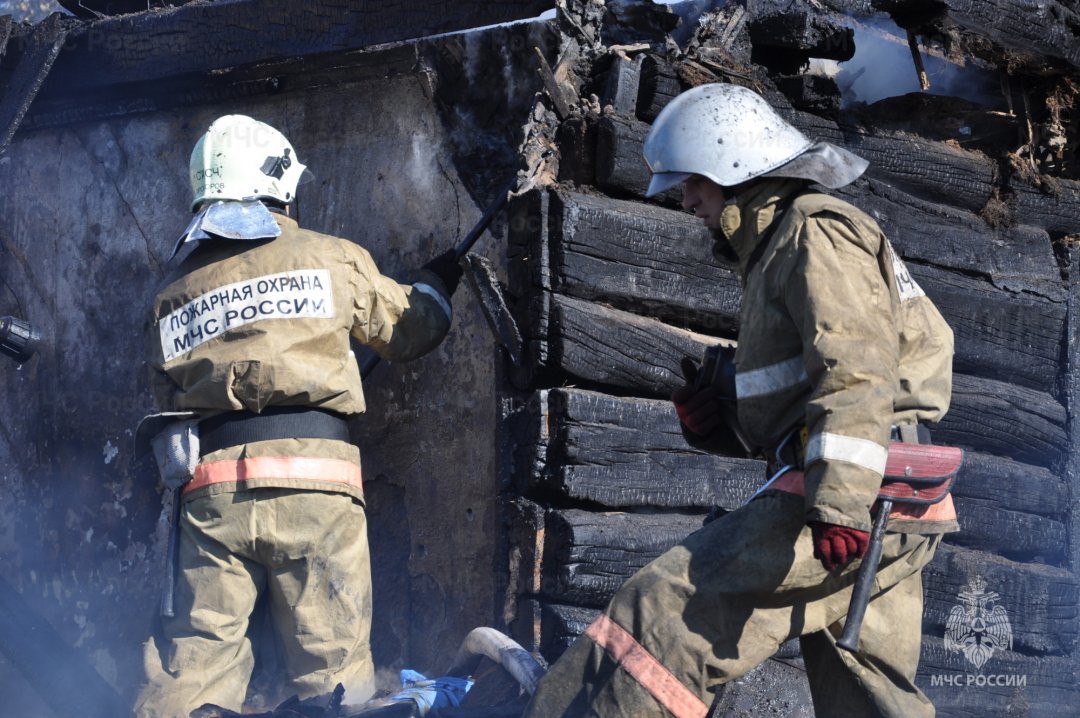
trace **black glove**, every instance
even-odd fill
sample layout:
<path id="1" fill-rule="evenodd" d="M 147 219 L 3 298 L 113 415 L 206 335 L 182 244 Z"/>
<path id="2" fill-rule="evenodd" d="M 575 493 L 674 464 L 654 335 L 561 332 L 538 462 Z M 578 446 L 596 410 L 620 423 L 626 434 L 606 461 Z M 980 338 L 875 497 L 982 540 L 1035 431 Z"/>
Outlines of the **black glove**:
<path id="1" fill-rule="evenodd" d="M 463 269 L 454 249 L 449 249 L 423 265 L 423 269 L 435 274 L 442 282 L 451 296 L 455 292 L 463 273 Z"/>

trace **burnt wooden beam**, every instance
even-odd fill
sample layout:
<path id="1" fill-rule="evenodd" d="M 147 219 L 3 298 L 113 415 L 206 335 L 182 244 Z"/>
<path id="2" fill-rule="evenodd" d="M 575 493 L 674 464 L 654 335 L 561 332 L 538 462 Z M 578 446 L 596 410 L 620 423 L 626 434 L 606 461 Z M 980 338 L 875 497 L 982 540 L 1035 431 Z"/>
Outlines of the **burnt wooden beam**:
<path id="1" fill-rule="evenodd" d="M 640 55 L 631 60 L 617 54 L 609 56 L 609 65 L 605 71 L 597 73 L 596 82 L 602 87 L 601 104 L 605 107 L 610 106 L 615 112 L 623 114 L 633 114 L 636 110 L 641 73 L 641 65 L 644 56 Z"/>
<path id="2" fill-rule="evenodd" d="M 676 69 L 672 64 L 652 54 L 647 54 L 642 62 L 637 101 L 635 114 L 638 119 L 651 124 L 662 108 L 683 91 Z"/>
<path id="3" fill-rule="evenodd" d="M 547 515 L 541 600 L 597 608 L 604 607 L 625 580 L 650 561 L 701 527 L 702 516 L 681 514 L 596 513 L 573 509 L 549 511 Z M 1033 563 L 1020 563 L 980 551 L 944 545 L 924 573 L 926 590 L 924 624 L 928 630 L 942 632 L 960 591 L 971 577 L 982 575 L 1010 609 L 1016 646 L 1030 652 L 1064 654 L 1072 651 L 1077 638 L 1078 581 L 1069 570 Z"/>
<path id="4" fill-rule="evenodd" d="M 1056 299 L 1064 297 L 1050 238 L 1046 231 L 1029 224 L 1041 224 L 1052 228 L 1080 227 L 1080 182 L 1056 181 L 1057 194 L 1043 195 L 1027 185 L 1027 194 L 1017 193 L 1015 203 L 1024 202 L 1028 210 L 1013 212 L 1026 225 L 994 228 L 970 210 L 982 210 L 992 193 L 993 170 L 985 156 L 954 149 L 945 143 L 924 141 L 917 143 L 887 138 L 866 138 L 861 148 L 848 147 L 872 160 L 868 178 L 836 192 L 875 218 L 904 257 L 990 277 L 1002 288 L 1049 293 L 1041 284 L 1056 285 Z M 651 176 L 641 157 L 648 124 L 628 117 L 605 116 L 598 126 L 596 182 L 609 193 L 643 197 Z M 930 155 L 957 157 L 953 175 L 938 172 Z M 937 199 L 931 202 L 903 189 L 912 189 L 909 177 L 923 176 L 925 191 Z M 824 139 L 845 144 L 835 124 L 819 119 L 820 124 L 832 127 L 838 135 Z M 798 118 L 815 117 L 806 113 L 797 113 Z M 977 188 L 965 194 L 964 185 Z"/>
<path id="5" fill-rule="evenodd" d="M 741 293 L 738 276 L 732 267 L 718 264 L 711 256 L 712 239 L 708 231 L 690 215 L 645 204 L 569 192 L 537 190 L 533 196 L 522 198 L 511 211 L 511 255 L 531 264 L 542 262 L 548 271 L 548 285 L 552 290 L 582 298 L 630 308 L 714 334 L 731 333 L 736 327 Z M 522 295 L 529 291 L 528 274 L 518 274 L 518 283 L 511 282 L 512 290 Z"/>
<path id="6" fill-rule="evenodd" d="M 804 6 L 793 8 L 789 6 L 781 11 L 758 15 L 749 22 L 748 29 L 753 49 L 752 60 L 778 72 L 795 73 L 811 58 L 822 58 L 843 61 L 851 59 L 855 53 L 854 30 L 837 23 L 831 14 L 817 9 L 812 10 Z"/>
<path id="7" fill-rule="evenodd" d="M 1039 390 L 1053 390 L 1057 385 L 1061 367 L 1060 357 L 1065 328 L 1065 304 L 1027 293 L 1016 293 L 999 289 L 983 279 L 909 261 L 908 266 L 913 277 L 929 296 L 953 330 L 955 344 L 954 371 L 1004 381 Z"/>
<path id="8" fill-rule="evenodd" d="M 542 597 L 558 602 L 599 608 L 604 606 L 623 582 L 646 564 L 702 526 L 704 514 L 646 513 L 597 513 L 574 509 L 547 512 L 542 587 Z"/>
<path id="9" fill-rule="evenodd" d="M 958 445 L 1007 456 L 1022 462 L 1044 467 L 1057 467 L 1062 460 L 1067 443 L 1066 408 L 1049 394 L 997 381 L 954 374 L 952 402 L 949 412 L 933 430 L 937 443 Z"/>
<path id="10" fill-rule="evenodd" d="M 160 79 L 192 73 L 203 75 L 217 70 L 319 54 L 344 52 L 383 44 L 537 16 L 555 5 L 549 0 L 513 0 L 497 3 L 471 1 L 435 3 L 406 0 L 390 3 L 367 0 L 320 0 L 302 3 L 283 3 L 272 0 L 245 0 L 241 2 L 194 4 L 89 22 L 72 32 L 49 89 L 58 93 L 70 88 L 88 92 L 91 88 Z"/>
<path id="11" fill-rule="evenodd" d="M 727 457 L 699 451 L 688 446 L 670 401 L 619 397 L 577 389 L 553 389 L 536 392 L 523 411 L 522 431 L 517 448 L 516 473 L 520 491 L 615 507 L 656 507 L 707 510 L 716 504 L 730 510 L 742 504 L 764 480 L 764 461 Z"/>
<path id="12" fill-rule="evenodd" d="M 1032 293 L 1063 303 L 1065 294 L 1050 235 L 1042 228 L 1035 226 L 992 227 L 979 216 L 945 203 L 930 202 L 913 196 L 884 181 L 866 179 L 843 188 L 836 193 L 873 217 L 905 260 L 956 270 L 968 274 L 986 276 L 997 287 L 1017 293 Z"/>
<path id="13" fill-rule="evenodd" d="M 24 46 L 9 82 L 5 85 L 0 103 L 0 154 L 7 147 L 50 72 L 71 29 L 71 24 L 61 13 L 54 13 L 39 24 L 27 38 L 22 38 Z M 4 32 L 4 46 L 7 42 L 7 32 Z M 11 31 L 9 22 L 7 31 Z"/>
<path id="14" fill-rule="evenodd" d="M 613 387 L 629 388 L 655 397 L 668 396 L 682 381 L 680 363 L 684 356 L 701 357 L 705 347 L 715 343 L 715 338 L 672 326 L 654 319 L 560 294 L 550 294 L 545 297 L 549 303 L 544 314 L 534 314 L 535 324 L 525 330 L 531 338 L 532 356 L 538 371 L 564 373 L 592 382 Z"/>
<path id="15" fill-rule="evenodd" d="M 1043 180 L 1041 187 L 1037 187 L 1017 177 L 1011 177 L 1008 183 L 1004 198 L 1014 221 L 1044 227 L 1047 231 L 1062 235 L 1076 235 L 1080 228 L 1080 181 L 1048 177 Z"/>

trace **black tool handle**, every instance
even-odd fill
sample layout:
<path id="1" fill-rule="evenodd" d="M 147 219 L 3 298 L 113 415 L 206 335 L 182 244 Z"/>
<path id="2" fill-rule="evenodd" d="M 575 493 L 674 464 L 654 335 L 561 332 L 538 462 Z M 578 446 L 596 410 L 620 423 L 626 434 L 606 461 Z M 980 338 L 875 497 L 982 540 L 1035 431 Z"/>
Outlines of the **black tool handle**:
<path id="1" fill-rule="evenodd" d="M 476 224 L 454 249 L 455 257 L 459 259 L 463 257 L 468 253 L 479 238 L 490 225 L 494 218 L 508 202 L 510 193 L 517 187 L 517 174 L 515 173 L 505 185 L 501 188 L 495 200 L 485 211 Z M 382 359 L 376 354 L 370 354 L 362 363 L 360 369 L 362 379 L 367 379 Z"/>
<path id="2" fill-rule="evenodd" d="M 841 637 L 837 641 L 837 645 L 850 652 L 857 652 L 862 624 L 869 601 L 873 591 L 874 582 L 881 558 L 883 539 L 893 501 L 881 498 L 878 513 L 874 521 L 868 548 L 859 568 L 849 605 L 848 613 Z"/>
<path id="3" fill-rule="evenodd" d="M 172 619 L 175 615 L 174 599 L 176 578 L 178 571 L 180 535 L 179 523 L 182 499 L 182 490 L 178 488 L 174 490 L 172 512 L 169 532 L 160 609 L 160 616 Z"/>

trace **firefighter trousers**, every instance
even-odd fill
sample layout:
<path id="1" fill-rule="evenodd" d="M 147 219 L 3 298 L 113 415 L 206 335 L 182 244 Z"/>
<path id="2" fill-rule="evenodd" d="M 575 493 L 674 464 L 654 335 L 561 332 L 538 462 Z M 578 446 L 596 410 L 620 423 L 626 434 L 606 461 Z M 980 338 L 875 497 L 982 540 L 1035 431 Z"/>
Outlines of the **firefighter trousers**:
<path id="1" fill-rule="evenodd" d="M 640 570 L 624 584 L 601 615 L 552 667 L 540 684 L 526 712 L 526 718 L 705 718 L 718 690 L 768 659 L 786 639 L 800 637 L 817 718 L 932 718 L 935 709 L 914 683 L 921 642 L 922 598 L 921 568 L 933 557 L 940 536 L 887 532 L 873 596 L 863 622 L 858 655 L 841 650 L 835 644 L 842 630 L 858 562 L 829 574 L 814 557 L 810 530 L 805 524 L 804 498 L 773 490 L 702 528 Z"/>
<path id="2" fill-rule="evenodd" d="M 243 703 L 255 662 L 249 633 L 249 619 L 260 595 L 264 593 L 278 648 L 289 682 L 283 695 L 298 694 L 300 698 L 331 693 L 338 682 L 344 684 L 348 703 L 361 703 L 373 693 L 373 667 L 369 644 L 371 617 L 370 567 L 364 508 L 349 496 L 339 493 L 263 488 L 200 497 L 185 503 L 181 515 L 180 561 L 175 597 L 175 618 L 163 620 L 162 631 L 145 645 L 144 660 L 148 681 L 138 697 L 135 711 L 137 718 L 180 718 L 208 702 L 238 712 Z"/>

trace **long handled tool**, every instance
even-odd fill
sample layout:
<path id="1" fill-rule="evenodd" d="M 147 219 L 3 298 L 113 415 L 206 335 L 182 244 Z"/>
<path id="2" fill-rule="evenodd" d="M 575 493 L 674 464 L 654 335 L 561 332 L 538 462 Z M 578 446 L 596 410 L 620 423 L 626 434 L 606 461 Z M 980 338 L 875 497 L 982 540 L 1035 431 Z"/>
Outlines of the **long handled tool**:
<path id="1" fill-rule="evenodd" d="M 480 237 L 490 225 L 496 216 L 508 202 L 510 194 L 517 186 L 518 180 L 516 172 L 500 190 L 494 201 L 485 211 L 476 224 L 454 249 L 454 257 L 459 260 L 468 254 Z M 382 359 L 376 354 L 371 354 L 363 363 L 361 367 L 361 379 L 366 379 Z"/>
<path id="2" fill-rule="evenodd" d="M 849 605 L 849 610 L 841 636 L 837 641 L 837 645 L 850 652 L 857 652 L 860 632 L 874 584 L 882 552 L 882 544 L 889 515 L 892 509 L 892 500 L 882 498 L 879 503 L 879 512 L 875 518 L 867 551 L 859 568 Z"/>

